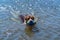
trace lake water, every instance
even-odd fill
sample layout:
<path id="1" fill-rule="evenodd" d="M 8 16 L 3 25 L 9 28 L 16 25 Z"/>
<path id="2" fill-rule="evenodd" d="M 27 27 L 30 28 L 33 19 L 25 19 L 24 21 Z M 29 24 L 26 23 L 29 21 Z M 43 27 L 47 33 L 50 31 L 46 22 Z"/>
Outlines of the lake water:
<path id="1" fill-rule="evenodd" d="M 60 40 L 60 0 L 0 0 L 0 40 Z M 40 18 L 40 19 L 36 25 L 36 26 L 39 30 L 39 32 L 36 32 L 32 33 L 32 32 L 28 33 L 26 30 L 25 32 L 25 25 L 21 25 L 21 23 L 19 22 L 17 22 L 11 19 L 11 18 L 15 18 L 14 17 L 11 13 L 15 14 L 14 13 L 20 14 L 24 14 L 23 15 L 32 13 L 33 11 L 35 15 L 36 16 Z M 26 34 L 27 32 L 28 34 Z"/>

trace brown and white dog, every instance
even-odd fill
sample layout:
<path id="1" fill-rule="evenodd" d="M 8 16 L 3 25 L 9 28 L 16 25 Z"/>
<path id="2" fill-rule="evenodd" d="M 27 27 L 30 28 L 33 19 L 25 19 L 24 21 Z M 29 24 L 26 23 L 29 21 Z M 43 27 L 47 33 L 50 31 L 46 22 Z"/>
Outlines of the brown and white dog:
<path id="1" fill-rule="evenodd" d="M 38 19 L 36 19 L 38 18 L 32 15 L 24 15 L 26 16 L 20 15 L 20 17 L 22 20 L 22 22 L 26 25 L 25 29 L 25 33 L 30 37 L 33 36 L 35 30 L 35 32 L 38 32 L 39 31 L 35 25 L 36 25 Z M 34 29 L 34 30 L 33 31 L 33 29 Z"/>
<path id="2" fill-rule="evenodd" d="M 21 15 L 18 17 L 20 17 L 23 23 L 29 26 L 32 26 L 36 24 L 37 22 L 37 18 L 32 15 L 27 15 L 25 16 Z"/>
<path id="3" fill-rule="evenodd" d="M 33 28 L 35 28 L 35 26 L 38 20 L 38 18 L 32 15 L 24 15 L 26 16 L 20 15 L 20 17 L 22 21 L 26 26 L 26 30 L 31 31 L 32 31 Z"/>

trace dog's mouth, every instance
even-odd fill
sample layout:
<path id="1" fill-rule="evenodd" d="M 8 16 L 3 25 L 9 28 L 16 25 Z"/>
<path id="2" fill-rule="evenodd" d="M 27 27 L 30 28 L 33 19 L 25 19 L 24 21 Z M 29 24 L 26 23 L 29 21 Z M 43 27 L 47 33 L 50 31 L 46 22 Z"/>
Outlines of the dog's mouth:
<path id="1" fill-rule="evenodd" d="M 34 20 L 30 19 L 26 22 L 28 26 L 29 25 L 34 25 L 35 24 Z"/>

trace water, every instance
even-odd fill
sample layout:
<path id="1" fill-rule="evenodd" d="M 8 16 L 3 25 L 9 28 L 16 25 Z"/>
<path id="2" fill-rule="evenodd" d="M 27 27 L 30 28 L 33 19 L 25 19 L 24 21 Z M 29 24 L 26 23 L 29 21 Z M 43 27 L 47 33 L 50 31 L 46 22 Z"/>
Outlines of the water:
<path id="1" fill-rule="evenodd" d="M 0 0 L 0 40 L 60 40 L 60 0 Z M 27 14 L 33 13 L 32 12 L 36 13 L 35 14 L 35 16 L 39 17 L 40 19 L 36 25 L 36 26 L 39 30 L 39 32 L 35 32 L 35 33 L 27 31 L 25 31 L 25 25 L 21 25 L 21 22 L 20 24 L 19 20 L 16 22 L 16 20 L 12 20 L 11 18 L 12 18 L 16 19 L 14 18 L 19 19 L 17 17 L 14 17 L 13 13 L 14 15 L 15 13 L 18 14 L 24 14 L 22 15 Z"/>

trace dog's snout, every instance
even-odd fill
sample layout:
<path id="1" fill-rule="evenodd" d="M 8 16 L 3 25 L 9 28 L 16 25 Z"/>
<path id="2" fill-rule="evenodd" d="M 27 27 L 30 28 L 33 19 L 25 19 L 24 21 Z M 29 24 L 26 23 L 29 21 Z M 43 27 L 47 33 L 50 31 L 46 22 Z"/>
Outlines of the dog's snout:
<path id="1" fill-rule="evenodd" d="M 34 21 L 30 19 L 28 22 L 28 25 L 34 25 Z"/>
<path id="2" fill-rule="evenodd" d="M 31 21 L 32 21 L 32 19 L 28 19 Z"/>

